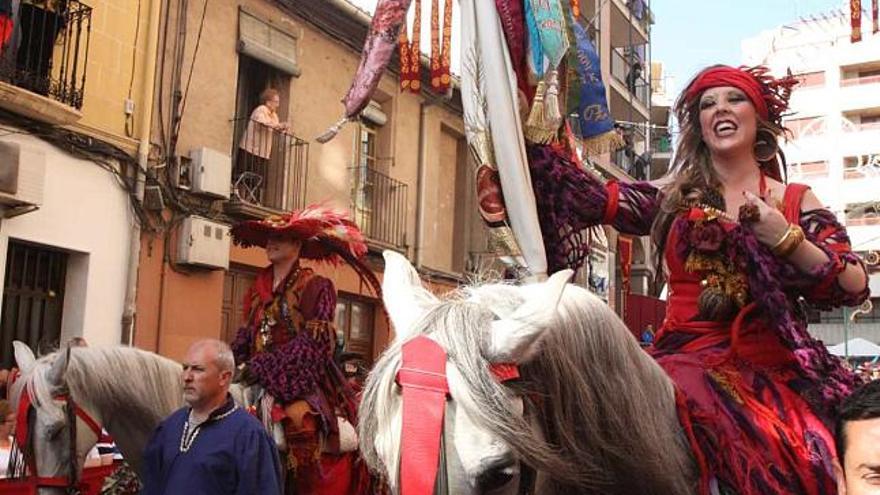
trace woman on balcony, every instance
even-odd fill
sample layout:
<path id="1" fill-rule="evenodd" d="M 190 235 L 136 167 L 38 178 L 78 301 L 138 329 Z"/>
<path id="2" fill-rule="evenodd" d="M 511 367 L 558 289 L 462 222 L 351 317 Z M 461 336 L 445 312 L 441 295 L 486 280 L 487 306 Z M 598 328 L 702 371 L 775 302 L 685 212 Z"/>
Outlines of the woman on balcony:
<path id="1" fill-rule="evenodd" d="M 248 121 L 240 142 L 236 164 L 237 185 L 246 187 L 251 190 L 245 193 L 245 200 L 251 196 L 260 203 L 262 199 L 260 193 L 264 189 L 267 178 L 268 168 L 274 143 L 274 134 L 286 132 L 289 128 L 289 124 L 280 122 L 277 112 L 280 105 L 280 96 L 278 91 L 270 87 L 260 94 L 260 104 L 252 112 Z M 253 174 L 241 179 L 241 175 L 246 173 Z M 242 191 L 235 191 L 241 196 Z"/>
<path id="2" fill-rule="evenodd" d="M 669 285 L 666 317 L 650 351 L 675 383 L 681 422 L 701 472 L 699 493 L 753 495 L 836 494 L 832 467 L 836 457 L 832 432 L 838 406 L 858 379 L 807 332 L 802 300 L 818 308 L 860 304 L 868 295 L 866 267 L 852 251 L 846 230 L 805 185 L 782 183 L 784 157 L 777 144 L 784 131 L 781 123 L 795 79 L 775 79 L 765 69 L 713 66 L 697 74 L 674 106 L 681 130 L 672 171 L 660 183 L 604 183 L 570 163 L 567 155 L 547 146 L 529 149 L 533 181 L 550 183 L 563 190 L 558 193 L 571 229 L 608 224 L 629 235 L 652 235 Z M 564 247 L 548 246 L 548 259 L 564 260 Z M 546 219 L 543 231 L 561 227 Z"/>

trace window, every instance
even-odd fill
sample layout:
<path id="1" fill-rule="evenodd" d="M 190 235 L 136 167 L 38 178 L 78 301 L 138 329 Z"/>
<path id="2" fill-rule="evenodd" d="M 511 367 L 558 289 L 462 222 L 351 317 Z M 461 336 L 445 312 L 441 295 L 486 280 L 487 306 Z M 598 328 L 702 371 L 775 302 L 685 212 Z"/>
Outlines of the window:
<path id="1" fill-rule="evenodd" d="M 376 126 L 370 123 L 362 122 L 359 129 L 358 138 L 356 162 L 357 166 L 377 170 L 378 158 L 378 139 Z"/>
<path id="2" fill-rule="evenodd" d="M 791 119 L 785 122 L 785 126 L 792 132 L 794 138 L 796 139 L 808 136 L 819 135 L 825 132 L 825 119 L 821 117 L 809 117 L 805 118 Z"/>
<path id="3" fill-rule="evenodd" d="M 820 177 L 828 175 L 828 165 L 827 161 L 813 161 L 811 162 L 806 162 L 789 165 L 789 169 L 792 174 L 795 174 L 801 177 Z"/>
<path id="4" fill-rule="evenodd" d="M 373 355 L 373 344 L 375 311 L 376 303 L 372 300 L 345 293 L 338 293 L 335 320 L 337 339 L 343 341 L 345 351 L 360 354 L 367 363 L 372 363 Z"/>
<path id="5" fill-rule="evenodd" d="M 14 364 L 12 341 L 17 340 L 23 341 L 37 352 L 46 352 L 58 347 L 61 331 L 62 319 L 69 253 L 49 247 L 10 239 L 7 251 L 6 268 L 2 301 L 3 311 L 0 320 L 0 367 L 9 368 Z"/>
<path id="6" fill-rule="evenodd" d="M 880 225 L 880 204 L 873 202 L 868 202 L 864 203 L 852 203 L 847 205 L 845 209 L 845 221 L 847 226 L 874 225 Z"/>

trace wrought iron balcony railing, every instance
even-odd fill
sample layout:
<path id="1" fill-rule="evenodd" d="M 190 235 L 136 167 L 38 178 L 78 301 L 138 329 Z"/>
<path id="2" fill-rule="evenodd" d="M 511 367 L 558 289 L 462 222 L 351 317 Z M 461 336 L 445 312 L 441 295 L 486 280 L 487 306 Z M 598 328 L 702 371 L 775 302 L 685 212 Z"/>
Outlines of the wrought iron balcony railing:
<path id="1" fill-rule="evenodd" d="M 76 0 L 60 0 L 52 2 L 21 2 L 11 24 L 6 31 L 0 29 L 0 80 L 38 94 L 48 97 L 77 109 L 82 109 L 90 40 L 92 8 Z"/>
<path id="2" fill-rule="evenodd" d="M 400 250 L 406 248 L 407 244 L 406 226 L 408 193 L 408 185 L 384 174 L 368 166 L 356 166 L 350 168 L 352 180 L 351 195 L 351 210 L 356 222 L 367 238 L 376 243 Z"/>
<path id="3" fill-rule="evenodd" d="M 237 136 L 233 166 L 232 183 L 232 194 L 235 199 L 248 204 L 262 206 L 276 210 L 287 211 L 305 206 L 305 199 L 307 180 L 309 143 L 291 134 L 282 126 L 270 126 L 248 118 L 235 119 L 235 136 Z"/>

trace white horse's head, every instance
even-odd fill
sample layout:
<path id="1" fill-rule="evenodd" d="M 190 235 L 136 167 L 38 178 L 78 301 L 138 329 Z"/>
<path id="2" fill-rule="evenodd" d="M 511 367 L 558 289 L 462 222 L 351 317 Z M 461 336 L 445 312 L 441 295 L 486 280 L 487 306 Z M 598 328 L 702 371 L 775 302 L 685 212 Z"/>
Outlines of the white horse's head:
<path id="1" fill-rule="evenodd" d="M 95 431 L 95 425 L 101 425 L 103 420 L 90 403 L 74 403 L 70 398 L 66 378 L 70 355 L 66 350 L 37 359 L 27 345 L 17 341 L 14 344 L 16 361 L 22 374 L 12 388 L 11 398 L 16 411 L 20 402 L 25 399 L 31 406 L 27 411 L 27 433 L 16 431 L 16 435 L 26 437 L 25 444 L 20 446 L 26 458 L 32 460 L 38 482 L 40 494 L 64 493 L 64 487 L 47 488 L 53 479 L 63 482 L 78 479 L 82 470 L 86 454 L 97 442 L 100 431 Z"/>
<path id="2" fill-rule="evenodd" d="M 521 292 L 526 302 L 518 301 L 486 310 L 476 291 L 463 303 L 444 305 L 422 285 L 416 271 L 402 255 L 385 251 L 386 264 L 383 287 L 385 305 L 396 332 L 396 339 L 380 360 L 368 381 L 361 409 L 360 434 L 361 448 L 372 467 L 383 472 L 395 492 L 399 492 L 400 482 L 398 474 L 401 463 L 401 441 L 403 418 L 401 392 L 394 378 L 400 368 L 402 345 L 422 334 L 435 341 L 447 352 L 446 374 L 450 400 L 446 402 L 442 453 L 445 458 L 438 483 L 450 494 L 518 494 L 521 477 L 521 454 L 503 438 L 504 434 L 535 436 L 535 452 L 546 455 L 538 429 L 528 423 L 523 397 L 494 378 L 491 368 L 496 363 L 523 365 L 535 356 L 542 336 L 556 320 L 558 304 L 571 274 L 569 270 L 558 273 L 545 282 L 526 287 L 497 287 Z"/>
<path id="3" fill-rule="evenodd" d="M 40 478 L 56 478 L 55 482 L 80 478 L 86 455 L 96 443 L 103 427 L 110 434 L 126 460 L 135 470 L 139 470 L 142 452 L 150 436 L 160 421 L 182 405 L 181 367 L 178 363 L 153 353 L 125 346 L 105 347 L 76 347 L 59 351 L 37 359 L 24 343 L 15 342 L 15 356 L 22 375 L 12 387 L 11 396 L 17 412 L 19 402 L 28 401 L 27 436 L 20 446 L 29 458 L 29 473 Z M 58 493 L 48 489 L 41 489 L 40 494 Z"/>

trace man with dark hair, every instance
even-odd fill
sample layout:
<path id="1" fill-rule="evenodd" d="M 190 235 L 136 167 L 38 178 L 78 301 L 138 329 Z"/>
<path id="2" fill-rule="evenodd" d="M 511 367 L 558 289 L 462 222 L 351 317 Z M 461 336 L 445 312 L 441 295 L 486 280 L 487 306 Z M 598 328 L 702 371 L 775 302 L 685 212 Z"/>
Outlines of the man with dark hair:
<path id="1" fill-rule="evenodd" d="M 836 427 L 836 444 L 839 462 L 835 467 L 839 495 L 880 495 L 880 381 L 874 381 L 862 386 L 843 402 Z"/>

